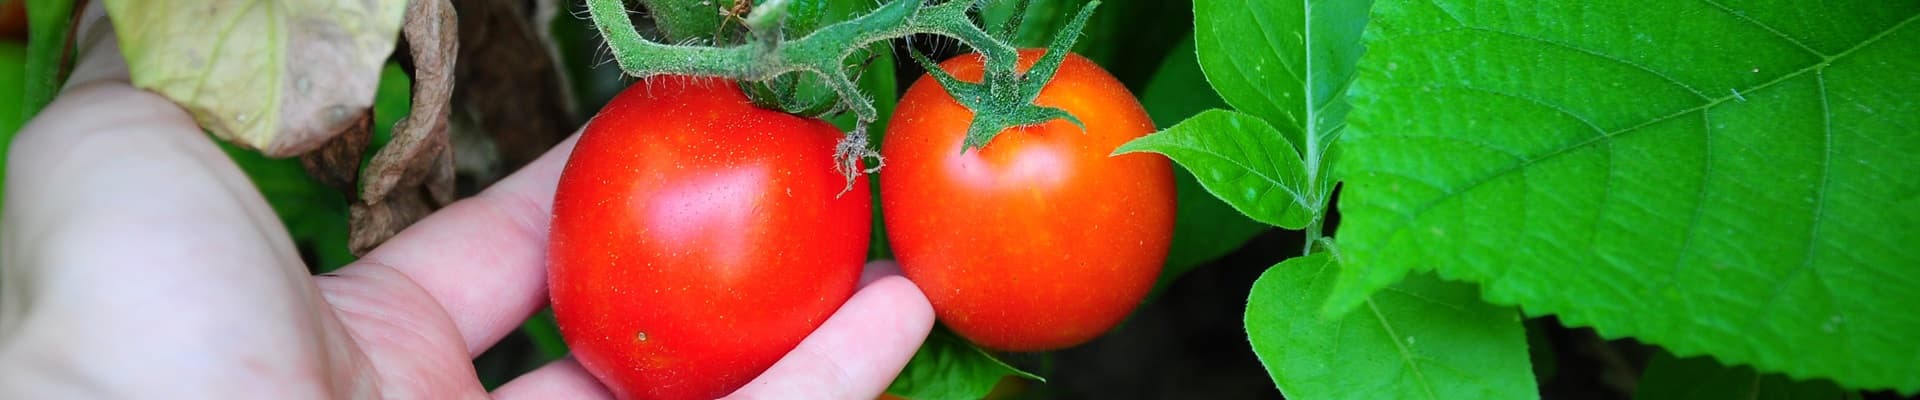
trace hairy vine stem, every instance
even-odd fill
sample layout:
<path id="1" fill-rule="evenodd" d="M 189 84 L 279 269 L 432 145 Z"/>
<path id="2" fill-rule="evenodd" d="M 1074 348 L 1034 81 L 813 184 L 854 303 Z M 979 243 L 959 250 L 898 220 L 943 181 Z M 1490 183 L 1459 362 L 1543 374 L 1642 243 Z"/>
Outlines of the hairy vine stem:
<path id="1" fill-rule="evenodd" d="M 781 35 L 780 24 L 789 0 L 769 0 L 755 6 L 744 22 L 753 38 L 742 44 L 724 47 L 656 43 L 641 36 L 634 27 L 622 0 L 587 0 L 591 17 L 611 48 L 616 62 L 625 73 L 641 78 L 665 74 L 724 77 L 738 80 L 764 82 L 795 72 L 816 74 L 839 98 L 839 107 L 854 113 L 858 123 L 847 139 L 858 142 L 839 146 L 836 166 L 850 181 L 860 173 L 853 160 L 879 156 L 867 146 L 865 128 L 879 117 L 870 99 L 861 93 L 843 60 L 874 42 L 926 33 L 954 38 L 983 55 L 987 77 L 979 83 L 963 82 L 940 70 L 918 53 L 913 54 L 956 99 L 976 112 L 963 149 L 982 146 L 1005 128 L 1041 123 L 1059 117 L 1079 124 L 1078 119 L 1060 110 L 1031 103 L 1058 68 L 1098 1 L 1089 2 L 1051 44 L 1046 55 L 1026 73 L 1017 72 L 1018 50 L 1010 41 L 1012 28 L 1005 27 L 1000 38 L 974 23 L 967 13 L 979 2 L 962 0 L 926 5 L 923 0 L 895 0 L 856 18 L 827 25 L 791 41 Z"/>

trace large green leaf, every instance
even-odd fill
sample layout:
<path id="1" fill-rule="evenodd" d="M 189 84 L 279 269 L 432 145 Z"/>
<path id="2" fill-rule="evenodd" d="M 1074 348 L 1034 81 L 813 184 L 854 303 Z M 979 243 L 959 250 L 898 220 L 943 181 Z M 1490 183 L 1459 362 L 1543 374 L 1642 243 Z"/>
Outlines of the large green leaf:
<path id="1" fill-rule="evenodd" d="M 1798 378 L 1829 377 L 1848 387 L 1920 392 L 1920 312 L 1920 188 L 1920 22 L 1920 2 L 1906 1 L 1471 2 L 1442 0 L 1386 3 L 1376 7 L 1358 80 L 1349 96 L 1355 107 L 1343 142 L 1340 244 L 1348 266 L 1327 312 L 1343 312 L 1415 268 L 1481 283 L 1489 301 L 1521 305 L 1529 314 L 1556 314 L 1569 325 L 1593 326 L 1606 337 L 1632 336 L 1687 356 L 1706 354 Z"/>
<path id="2" fill-rule="evenodd" d="M 1166 155 L 1194 173 L 1201 185 L 1214 195 L 1253 219 L 1269 224 L 1292 229 L 1303 229 L 1314 216 L 1313 203 L 1306 191 L 1305 168 L 1285 137 L 1261 119 L 1235 111 L 1209 110 L 1163 131 L 1136 139 L 1119 147 L 1114 154 L 1152 152 Z"/>
<path id="3" fill-rule="evenodd" d="M 1153 293 L 1159 293 L 1178 277 L 1203 263 L 1216 259 L 1238 248 L 1255 235 L 1267 229 L 1265 225 L 1253 221 L 1209 193 L 1185 167 L 1175 168 L 1176 198 L 1176 215 L 1173 242 Z M 1141 95 L 1141 102 L 1157 126 L 1171 126 L 1204 110 L 1226 106 L 1208 86 L 1197 63 L 1193 41 L 1190 36 L 1171 52 Z"/>
<path id="4" fill-rule="evenodd" d="M 1331 291 L 1340 265 L 1325 252 L 1287 260 L 1267 270 L 1255 283 L 1249 298 L 1245 322 L 1253 349 L 1288 399 L 1509 399 L 1538 397 L 1529 363 L 1526 337 L 1518 314 L 1512 309 L 1483 303 L 1472 285 L 1443 281 L 1427 273 L 1412 277 L 1365 300 L 1366 309 L 1331 320 L 1319 318 L 1319 309 Z"/>
<path id="5" fill-rule="evenodd" d="M 902 371 L 885 391 L 889 394 L 911 400 L 983 399 L 1007 375 L 1037 380 L 1041 378 L 1008 365 L 951 332 L 937 327 L 929 336 Z"/>
<path id="6" fill-rule="evenodd" d="M 1194 3 L 1198 57 L 1206 76 L 1225 101 L 1238 110 L 1264 119 L 1284 133 L 1303 159 L 1311 185 L 1305 193 L 1316 214 L 1321 210 L 1333 187 L 1327 169 L 1332 144 L 1343 127 L 1349 106 L 1342 96 L 1353 78 L 1354 66 L 1363 49 L 1360 42 L 1370 0 L 1275 2 L 1247 0 L 1199 0 Z"/>
<path id="7" fill-rule="evenodd" d="M 1652 358 L 1639 382 L 1634 396 L 1636 400 L 1837 400 L 1861 398 L 1858 394 L 1844 391 L 1830 381 L 1793 381 L 1779 374 L 1760 374 L 1750 367 L 1726 367 L 1707 357 L 1678 358 L 1661 351 Z"/>

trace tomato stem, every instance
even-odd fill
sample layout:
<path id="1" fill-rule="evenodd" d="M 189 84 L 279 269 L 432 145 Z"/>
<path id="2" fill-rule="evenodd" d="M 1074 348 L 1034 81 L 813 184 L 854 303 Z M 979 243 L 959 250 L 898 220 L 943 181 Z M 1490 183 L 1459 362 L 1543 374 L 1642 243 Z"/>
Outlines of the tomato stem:
<path id="1" fill-rule="evenodd" d="M 723 47 L 657 43 L 642 37 L 632 24 L 623 0 L 587 0 L 589 13 L 613 52 L 614 59 L 625 73 L 641 78 L 665 74 L 720 77 L 762 83 L 791 73 L 813 73 L 839 97 L 839 106 L 856 114 L 856 133 L 877 120 L 877 112 L 871 100 L 859 90 L 845 61 L 849 56 L 875 42 L 925 33 L 955 38 L 983 55 L 987 77 L 979 85 L 942 78 L 942 86 L 976 113 L 963 149 L 984 146 L 990 139 L 1006 128 L 1043 123 L 1058 118 L 1080 124 L 1078 119 L 1063 111 L 1031 103 L 1059 66 L 1098 1 L 1091 1 L 1058 36 L 1045 56 L 1024 74 L 1017 71 L 1018 49 L 1006 38 L 997 37 L 975 23 L 967 14 L 981 2 L 957 0 L 926 6 L 923 0 L 893 0 L 864 15 L 822 27 L 802 37 L 790 40 L 781 36 L 779 24 L 789 1 L 765 1 L 755 6 L 745 21 L 755 40 Z M 852 179 L 859 171 L 843 170 Z M 936 79 L 946 74 L 934 67 Z M 864 138 L 855 145 L 867 148 Z M 851 141 L 866 136 L 849 135 Z M 925 65 L 931 62 L 916 54 Z M 842 151 L 842 155 L 864 153 Z"/>

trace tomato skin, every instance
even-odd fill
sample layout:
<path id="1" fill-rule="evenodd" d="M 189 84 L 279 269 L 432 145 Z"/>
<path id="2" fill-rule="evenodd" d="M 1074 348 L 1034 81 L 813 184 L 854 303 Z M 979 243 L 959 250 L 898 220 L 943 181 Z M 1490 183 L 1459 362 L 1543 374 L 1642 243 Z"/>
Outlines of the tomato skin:
<path id="1" fill-rule="evenodd" d="M 1086 131 L 1064 120 L 1006 130 L 983 148 L 960 151 L 972 112 L 954 101 L 934 80 L 923 76 L 903 95 L 884 138 L 882 153 L 888 163 L 881 173 L 882 208 L 889 242 L 904 273 L 926 293 L 940 321 L 982 347 L 1006 351 L 1044 351 L 1074 346 L 1095 338 L 1118 324 L 1142 301 L 1157 277 L 1171 242 L 1176 195 L 1169 162 L 1163 157 L 1146 154 L 1107 156 L 1121 144 L 1156 130 L 1145 111 L 1121 83 L 1087 59 L 1071 53 L 1035 103 L 1063 109 L 1086 123 Z M 942 68 L 963 80 L 978 82 L 982 75 L 980 56 L 969 54 L 942 63 Z M 1023 49 L 1019 66 L 1028 69 L 1043 52 Z"/>
<path id="2" fill-rule="evenodd" d="M 842 133 L 826 122 L 755 108 L 731 81 L 660 76 L 633 85 L 617 96 L 588 124 L 563 171 L 556 191 L 549 245 L 550 288 L 555 317 L 577 361 L 622 399 L 708 399 L 723 396 L 746 384 L 794 348 L 850 297 L 858 282 L 868 245 L 872 215 L 864 177 L 844 197 L 839 195 L 847 182 L 833 167 L 833 150 Z"/>

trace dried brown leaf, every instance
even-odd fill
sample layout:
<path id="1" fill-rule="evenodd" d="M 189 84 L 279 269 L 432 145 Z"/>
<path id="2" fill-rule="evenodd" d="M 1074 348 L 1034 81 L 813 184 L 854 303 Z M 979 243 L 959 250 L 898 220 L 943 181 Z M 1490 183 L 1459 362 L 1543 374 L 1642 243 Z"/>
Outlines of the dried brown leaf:
<path id="1" fill-rule="evenodd" d="M 328 141 L 319 148 L 300 156 L 301 164 L 309 175 L 322 184 L 349 196 L 355 196 L 358 192 L 356 188 L 360 164 L 372 136 L 372 118 L 370 112 L 362 112 L 358 122 L 352 125 L 345 131 Z"/>
<path id="2" fill-rule="evenodd" d="M 400 30 L 408 45 L 415 70 L 413 82 L 412 107 L 407 117 L 395 126 L 392 140 L 376 154 L 361 173 L 360 201 L 352 206 L 350 246 L 355 254 L 363 254 L 439 207 L 455 199 L 453 160 L 447 129 L 454 68 L 459 45 L 455 11 L 446 0 L 413 0 L 407 4 L 405 22 Z"/>

